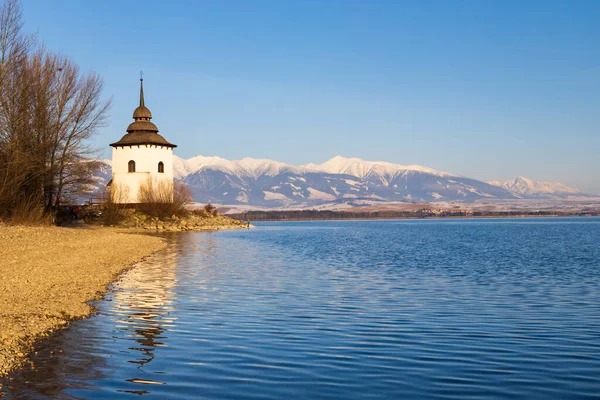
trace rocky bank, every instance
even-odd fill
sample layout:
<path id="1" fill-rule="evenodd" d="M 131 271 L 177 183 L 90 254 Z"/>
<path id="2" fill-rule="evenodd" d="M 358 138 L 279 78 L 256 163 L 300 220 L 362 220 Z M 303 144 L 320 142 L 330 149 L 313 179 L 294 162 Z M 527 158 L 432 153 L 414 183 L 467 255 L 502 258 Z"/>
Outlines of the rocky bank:
<path id="1" fill-rule="evenodd" d="M 191 214 L 185 217 L 178 217 L 174 215 L 168 218 L 161 219 L 143 214 L 134 210 L 128 210 L 123 222 L 118 225 L 120 227 L 143 231 L 179 232 L 186 231 L 199 231 L 231 229 L 238 229 L 248 227 L 244 222 L 220 215 L 199 215 Z"/>

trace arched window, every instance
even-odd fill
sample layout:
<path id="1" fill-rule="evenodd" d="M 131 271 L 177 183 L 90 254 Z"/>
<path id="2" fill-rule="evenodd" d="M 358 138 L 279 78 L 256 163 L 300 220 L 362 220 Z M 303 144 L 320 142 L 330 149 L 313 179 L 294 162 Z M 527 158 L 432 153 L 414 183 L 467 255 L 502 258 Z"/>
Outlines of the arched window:
<path id="1" fill-rule="evenodd" d="M 164 173 L 164 164 L 162 161 L 158 163 L 158 172 L 160 173 Z"/>
<path id="2" fill-rule="evenodd" d="M 135 161 L 131 160 L 128 163 L 128 171 L 129 173 L 136 172 L 135 167 Z"/>

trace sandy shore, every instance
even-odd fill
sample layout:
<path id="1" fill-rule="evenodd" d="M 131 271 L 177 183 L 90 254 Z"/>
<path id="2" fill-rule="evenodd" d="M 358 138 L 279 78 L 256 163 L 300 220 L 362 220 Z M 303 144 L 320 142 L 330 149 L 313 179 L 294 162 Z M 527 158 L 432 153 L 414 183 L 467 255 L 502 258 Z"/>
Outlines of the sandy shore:
<path id="1" fill-rule="evenodd" d="M 70 320 L 90 315 L 92 308 L 85 302 L 100 298 L 106 291 L 108 284 L 115 280 L 118 274 L 137 261 L 165 247 L 165 242 L 157 237 L 129 233 L 109 228 L 16 227 L 0 225 L 0 376 L 6 375 L 10 371 L 23 365 L 36 340 L 47 336 L 55 330 L 66 326 Z"/>

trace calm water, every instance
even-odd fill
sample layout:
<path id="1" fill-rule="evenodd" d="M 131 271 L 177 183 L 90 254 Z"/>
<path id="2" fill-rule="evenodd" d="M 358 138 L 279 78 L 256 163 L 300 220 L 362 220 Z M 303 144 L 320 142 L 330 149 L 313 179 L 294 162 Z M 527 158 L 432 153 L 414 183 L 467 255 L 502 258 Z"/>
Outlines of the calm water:
<path id="1" fill-rule="evenodd" d="M 181 234 L 171 237 L 171 249 L 125 275 L 105 301 L 98 302 L 99 315 L 74 323 L 41 349 L 33 370 L 16 375 L 8 391 L 8 398 L 157 398 L 297 399 L 304 398 L 348 399 L 439 398 L 600 398 L 600 218 L 576 219 L 450 220 L 265 223 L 250 231 Z"/>

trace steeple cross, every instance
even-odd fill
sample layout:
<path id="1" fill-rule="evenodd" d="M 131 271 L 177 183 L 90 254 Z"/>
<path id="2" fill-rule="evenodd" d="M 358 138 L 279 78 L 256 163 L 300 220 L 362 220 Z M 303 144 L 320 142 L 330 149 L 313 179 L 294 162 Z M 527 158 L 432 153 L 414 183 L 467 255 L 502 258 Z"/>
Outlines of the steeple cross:
<path id="1" fill-rule="evenodd" d="M 140 74 L 140 80 L 143 80 L 143 71 L 140 71 L 139 76 Z"/>

